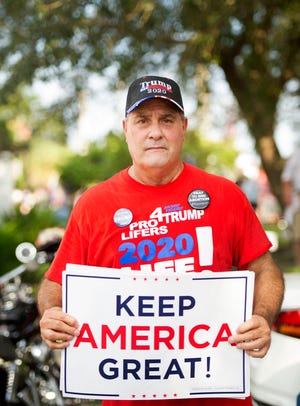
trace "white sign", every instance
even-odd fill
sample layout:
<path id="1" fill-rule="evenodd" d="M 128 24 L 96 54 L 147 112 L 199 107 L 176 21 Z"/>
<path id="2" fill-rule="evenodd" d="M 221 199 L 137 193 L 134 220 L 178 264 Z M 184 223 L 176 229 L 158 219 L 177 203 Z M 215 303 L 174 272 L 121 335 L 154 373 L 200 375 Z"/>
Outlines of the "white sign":
<path id="1" fill-rule="evenodd" d="M 80 325 L 80 333 L 63 352 L 61 374 L 61 386 L 64 396 L 95 399 L 166 399 L 212 397 L 226 397 L 241 398 L 249 396 L 249 362 L 247 354 L 228 343 L 228 337 L 234 334 L 238 325 L 251 317 L 254 279 L 254 273 L 247 271 L 223 272 L 215 273 L 207 271 L 199 273 L 177 274 L 170 275 L 129 271 L 74 265 L 68 265 L 63 278 L 63 307 L 66 312 L 76 317 Z"/>

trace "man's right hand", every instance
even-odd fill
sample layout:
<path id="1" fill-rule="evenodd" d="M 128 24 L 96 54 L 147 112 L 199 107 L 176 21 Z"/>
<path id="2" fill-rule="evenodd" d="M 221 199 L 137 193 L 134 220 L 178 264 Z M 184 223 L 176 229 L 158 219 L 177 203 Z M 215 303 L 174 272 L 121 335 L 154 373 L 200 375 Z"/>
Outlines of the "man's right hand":
<path id="1" fill-rule="evenodd" d="M 66 348 L 74 337 L 79 335 L 79 323 L 75 318 L 64 312 L 62 310 L 60 307 L 52 307 L 52 308 L 45 310 L 42 317 L 40 321 L 40 325 L 41 335 L 42 338 L 50 348 L 57 349 L 62 349 Z"/>

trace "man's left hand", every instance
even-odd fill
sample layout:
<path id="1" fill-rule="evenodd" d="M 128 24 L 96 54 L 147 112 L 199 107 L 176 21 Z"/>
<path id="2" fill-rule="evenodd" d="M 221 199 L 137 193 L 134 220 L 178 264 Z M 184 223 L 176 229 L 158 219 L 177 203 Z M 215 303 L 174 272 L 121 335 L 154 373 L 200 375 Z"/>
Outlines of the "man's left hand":
<path id="1" fill-rule="evenodd" d="M 271 340 L 271 330 L 266 320 L 261 316 L 257 315 L 253 315 L 251 319 L 241 324 L 237 329 L 236 334 L 231 336 L 228 340 L 230 344 L 234 344 L 240 349 L 244 350 L 251 356 L 257 358 L 263 358 L 266 354 L 270 346 Z"/>

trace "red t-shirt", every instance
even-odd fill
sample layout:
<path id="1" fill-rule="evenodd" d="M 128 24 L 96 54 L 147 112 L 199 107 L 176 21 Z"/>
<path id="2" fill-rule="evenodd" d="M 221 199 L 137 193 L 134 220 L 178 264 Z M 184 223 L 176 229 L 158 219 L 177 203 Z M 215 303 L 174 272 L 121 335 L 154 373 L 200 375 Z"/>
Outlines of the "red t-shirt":
<path id="1" fill-rule="evenodd" d="M 245 270 L 247 264 L 267 251 L 271 245 L 256 215 L 247 199 L 239 187 L 229 180 L 211 174 L 186 163 L 183 171 L 177 179 L 170 184 L 159 186 L 151 186 L 142 184 L 129 177 L 127 168 L 110 179 L 91 188 L 82 195 L 73 209 L 63 240 L 52 264 L 46 274 L 47 278 L 61 283 L 63 271 L 67 263 L 158 272 L 198 272 L 203 270 L 220 271 L 230 271 L 234 267 Z M 141 406 L 150 406 L 157 402 L 160 406 L 184 405 L 190 406 L 201 405 L 233 405 L 238 404 L 251 405 L 251 398 L 245 400 L 221 399 L 194 399 L 151 401 L 144 400 Z M 120 401 L 108 400 L 103 402 L 103 406 L 110 406 L 117 404 L 138 406 L 141 401 Z"/>

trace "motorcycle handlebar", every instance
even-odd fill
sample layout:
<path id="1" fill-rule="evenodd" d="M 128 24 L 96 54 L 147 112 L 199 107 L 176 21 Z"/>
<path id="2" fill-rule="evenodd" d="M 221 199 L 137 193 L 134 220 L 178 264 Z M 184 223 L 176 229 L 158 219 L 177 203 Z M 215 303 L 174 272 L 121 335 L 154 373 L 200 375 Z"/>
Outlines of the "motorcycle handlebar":
<path id="1" fill-rule="evenodd" d="M 27 269 L 26 265 L 22 264 L 12 270 L 1 276 L 0 277 L 0 286 L 6 283 L 10 280 L 15 278 L 27 270 Z"/>
<path id="2" fill-rule="evenodd" d="M 44 251 L 37 251 L 36 247 L 31 243 L 27 242 L 23 242 L 17 246 L 15 252 L 17 259 L 23 263 L 0 277 L 0 286 L 6 283 L 10 280 L 15 278 L 20 275 L 26 271 L 32 271 L 36 270 L 39 266 L 43 264 L 52 262 L 54 257 L 55 253 Z"/>

